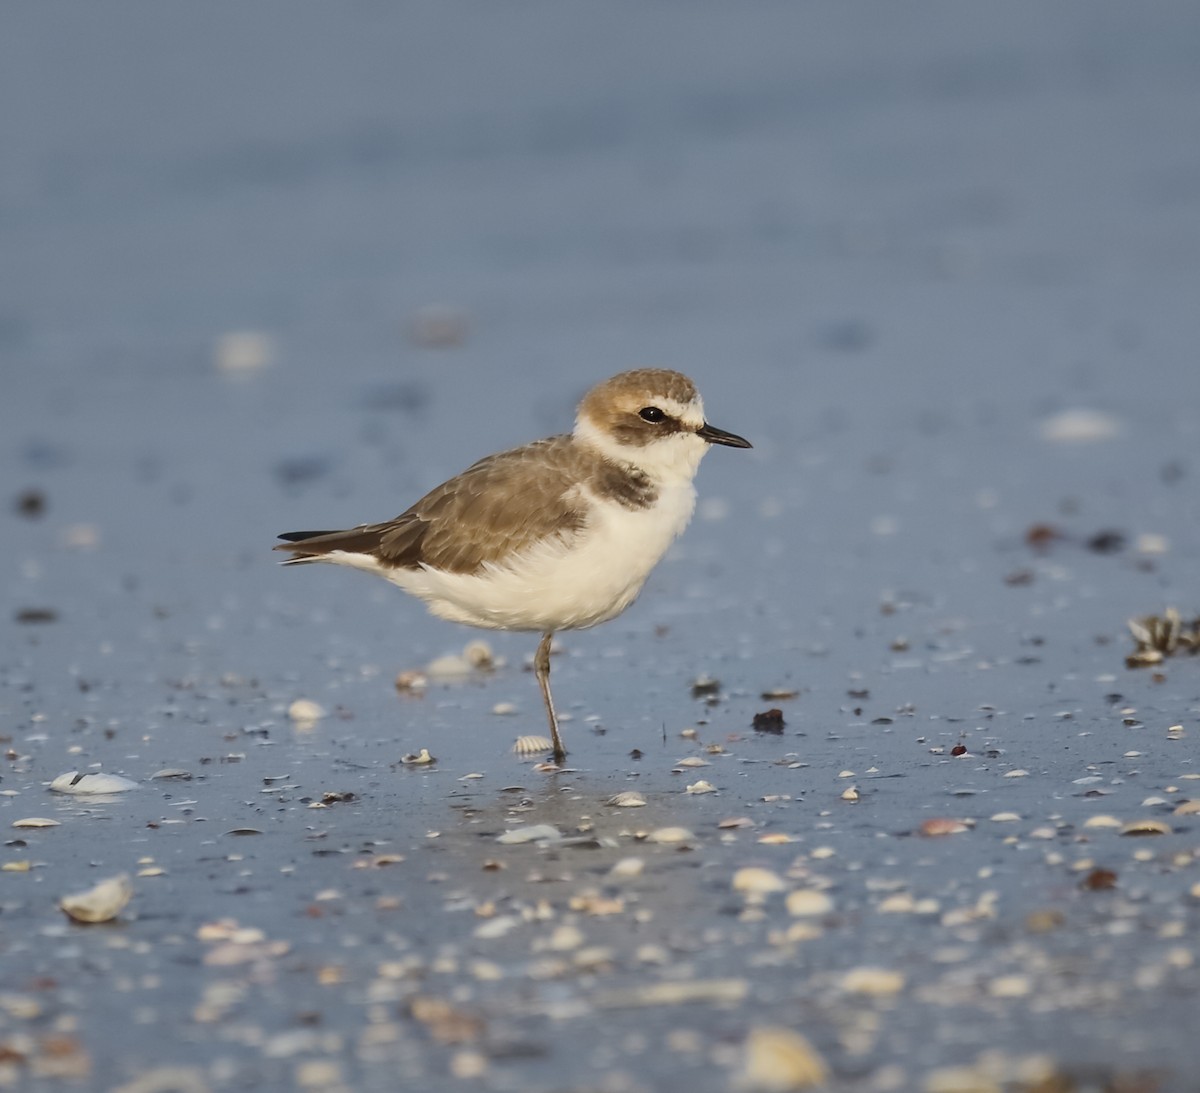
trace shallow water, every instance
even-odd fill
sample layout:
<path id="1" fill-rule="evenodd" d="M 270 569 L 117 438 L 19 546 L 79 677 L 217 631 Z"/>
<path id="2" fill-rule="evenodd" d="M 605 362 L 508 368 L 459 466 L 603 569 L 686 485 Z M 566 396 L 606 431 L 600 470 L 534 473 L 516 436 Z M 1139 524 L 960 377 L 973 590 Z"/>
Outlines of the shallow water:
<path id="1" fill-rule="evenodd" d="M 1200 287 L 1200 11 L 1162 3 L 838 5 L 402 8 L 31 6 L 0 15 L 0 198 L 3 535 L 0 820 L 7 832 L 0 883 L 0 1087 L 398 1089 L 725 1090 L 738 1080 L 749 1031 L 779 1025 L 804 1033 L 842 1090 L 950 1088 L 946 1067 L 970 1066 L 1007 1090 L 1054 1072 L 1067 1088 L 1190 1090 L 1198 1051 L 1181 1029 L 1197 1004 L 1198 825 L 1178 803 L 1199 798 L 1200 660 L 1177 655 L 1155 671 L 1126 669 L 1127 617 L 1197 604 Z M 490 635 L 498 670 L 401 696 L 391 680 L 473 639 L 382 583 L 333 569 L 278 570 L 269 551 L 276 531 L 384 519 L 483 453 L 569 427 L 575 401 L 598 378 L 639 363 L 681 368 L 698 380 L 711 421 L 753 439 L 753 452 L 715 451 L 703 464 L 699 515 L 627 614 L 597 630 L 564 635 L 553 667 L 572 770 L 546 775 L 510 753 L 517 735 L 544 732 L 527 635 Z M 119 872 L 134 873 L 135 899 L 112 925 L 71 926 L 56 900 Z M 784 891 L 749 900 L 733 876 L 751 864 L 833 900 L 825 915 L 792 916 Z M 142 787 L 107 803 L 48 793 L 58 774 L 93 768 L 137 778 Z M 256 331 L 261 367 L 221 370 L 222 338 Z M 659 983 L 734 981 L 693 1003 L 642 993 Z M 863 993 L 846 974 L 868 966 L 902 973 L 897 993 Z M 510 846 L 494 837 L 526 824 L 553 824 L 564 843 Z M 1070 410 L 1094 410 L 1093 439 L 1052 439 Z M 1093 817 L 1165 822 L 1171 833 L 1126 837 Z M 330 715 L 305 727 L 286 713 L 303 696 Z M 754 714 L 782 709 L 783 734 L 754 732 Z M 967 820 L 959 834 L 922 836 L 924 821 Z M 669 826 L 691 831 L 681 846 L 644 837 Z M 702 675 L 721 681 L 713 703 L 691 695 Z M 1041 550 L 1025 540 L 1038 523 L 1059 533 Z M 648 802 L 626 810 L 606 802 L 632 788 Z M 639 876 L 608 871 L 629 856 L 644 860 Z M 434 768 L 400 763 L 426 747 Z M 12 829 L 38 815 L 60 827 Z"/>

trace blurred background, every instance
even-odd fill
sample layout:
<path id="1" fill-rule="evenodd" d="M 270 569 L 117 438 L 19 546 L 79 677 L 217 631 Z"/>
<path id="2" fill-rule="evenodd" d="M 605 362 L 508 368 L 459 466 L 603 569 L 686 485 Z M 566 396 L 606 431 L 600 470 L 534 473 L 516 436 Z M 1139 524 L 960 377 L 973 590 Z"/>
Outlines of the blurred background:
<path id="1" fill-rule="evenodd" d="M 1159 673 L 1125 671 L 1125 619 L 1173 605 L 1199 611 L 1200 265 L 1200 6 L 1193 0 L 839 0 L 538 2 L 39 2 L 0 6 L 0 666 L 5 817 L 43 812 L 63 827 L 7 841 L 1 901 L 7 968 L 37 1004 L 5 1003 L 0 1033 L 58 1026 L 71 1050 L 47 1046 L 48 1067 L 89 1063 L 96 1088 L 185 1057 L 216 1087 L 288 1087 L 293 1054 L 320 1050 L 348 1068 L 309 1072 L 308 1087 L 394 1090 L 398 1064 L 419 1089 L 453 1065 L 411 1022 L 383 1045 L 370 1001 L 410 989 L 372 978 L 407 930 L 415 948 L 503 962 L 499 978 L 438 972 L 429 990 L 479 997 L 506 1021 L 526 997 L 527 934 L 481 941 L 470 899 L 544 899 L 522 867 L 492 879 L 479 833 L 526 821 L 609 823 L 612 846 L 629 835 L 604 802 L 637 777 L 661 825 L 696 827 L 701 854 L 646 847 L 648 936 L 673 954 L 662 975 L 741 976 L 757 960 L 742 1008 L 688 1011 L 699 1032 L 660 1051 L 675 1010 L 631 1011 L 546 1032 L 555 998 L 587 1007 L 593 968 L 554 982 L 520 1030 L 538 1050 L 495 1058 L 495 1088 L 565 1089 L 729 1088 L 731 1051 L 762 1018 L 809 1029 L 850 1089 L 918 1089 L 927 1070 L 999 1047 L 1045 1050 L 1073 1064 L 1196 1072 L 1178 1007 L 1200 989 L 1186 941 L 1197 914 L 1186 818 L 1161 858 L 1105 848 L 1118 889 L 1081 895 L 1073 833 L 1102 804 L 1125 820 L 1178 799 L 1199 709 L 1192 658 Z M 490 635 L 507 666 L 468 686 L 397 697 L 391 679 L 472 638 L 384 585 L 331 568 L 276 569 L 275 533 L 387 519 L 483 454 L 569 428 L 576 400 L 600 378 L 643 364 L 681 369 L 698 380 L 711 422 L 752 439 L 753 452 L 714 451 L 701 470 L 698 518 L 629 612 L 594 633 L 565 635 L 554 682 L 578 773 L 547 781 L 508 754 L 514 734 L 543 731 L 526 635 Z M 810 863 L 837 893 L 840 921 L 805 938 L 803 974 L 766 931 L 730 916 L 730 874 L 763 847 L 716 824 L 741 813 L 829 849 Z M 215 979 L 195 941 L 202 923 L 228 915 L 295 946 L 283 969 L 206 1008 Z M 139 885 L 129 932 L 68 934 L 51 897 L 100 872 L 142 870 L 153 852 L 169 867 Z M 103 768 L 146 781 L 160 768 L 197 777 L 135 790 L 110 807 L 52 801 L 44 787 L 67 770 Z M 858 960 L 902 967 L 913 987 L 895 1008 L 827 988 Z M 639 984 L 660 974 L 626 951 L 640 935 L 618 915 L 587 929 L 612 949 L 613 982 Z M 707 737 L 730 745 L 708 773 L 721 792 L 688 797 L 670 764 Z M 382 880 L 312 848 L 398 847 L 411 863 Z M 968 850 L 902 837 L 941 812 L 980 820 Z M 932 913 L 874 916 L 881 893 L 910 885 Z M 786 736 L 750 730 L 766 699 L 786 703 Z M 288 723 L 297 697 L 332 714 L 317 725 Z M 418 775 L 397 763 L 430 746 L 442 764 Z M 722 681 L 711 706 L 691 684 L 710 672 Z M 263 833 L 227 852 L 227 827 Z M 496 789 L 520 777 L 535 803 Z M 638 1043 L 637 1075 L 613 1074 Z M 8 1052 L 9 1074 L 37 1053 Z"/>

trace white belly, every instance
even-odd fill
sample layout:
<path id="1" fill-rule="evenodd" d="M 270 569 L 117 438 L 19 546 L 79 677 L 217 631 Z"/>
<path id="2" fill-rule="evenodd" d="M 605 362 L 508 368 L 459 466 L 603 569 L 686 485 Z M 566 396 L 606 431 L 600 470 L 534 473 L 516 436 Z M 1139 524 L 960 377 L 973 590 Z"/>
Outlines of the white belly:
<path id="1" fill-rule="evenodd" d="M 369 566 L 399 586 L 425 601 L 433 615 L 483 628 L 547 631 L 588 627 L 615 617 L 633 602 L 653 567 L 689 522 L 695 503 L 695 492 L 689 481 L 665 488 L 650 509 L 632 510 L 613 502 L 595 503 L 586 528 L 567 545 L 554 541 L 543 542 L 509 564 L 491 566 L 477 574 L 461 575 L 430 569 L 384 570 Z M 362 565 L 347 555 L 333 560 Z"/>

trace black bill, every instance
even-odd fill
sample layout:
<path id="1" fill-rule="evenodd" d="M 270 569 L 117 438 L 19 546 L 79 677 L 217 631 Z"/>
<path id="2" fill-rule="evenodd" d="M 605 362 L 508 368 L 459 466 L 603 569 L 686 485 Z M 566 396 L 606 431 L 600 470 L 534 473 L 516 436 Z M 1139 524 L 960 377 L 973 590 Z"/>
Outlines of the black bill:
<path id="1" fill-rule="evenodd" d="M 697 435 L 708 442 L 738 448 L 752 448 L 751 443 L 742 437 L 714 426 L 706 422 L 703 426 L 697 430 Z"/>

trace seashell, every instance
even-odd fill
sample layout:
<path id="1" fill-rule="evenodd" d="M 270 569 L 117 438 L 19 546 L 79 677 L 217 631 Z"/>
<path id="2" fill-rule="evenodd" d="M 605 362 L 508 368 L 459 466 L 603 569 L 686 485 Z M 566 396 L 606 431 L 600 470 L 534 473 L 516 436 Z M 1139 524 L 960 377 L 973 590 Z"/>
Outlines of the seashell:
<path id="1" fill-rule="evenodd" d="M 83 923 L 98 923 L 110 921 L 122 911 L 132 898 L 133 887 L 128 875 L 122 874 L 100 882 L 88 890 L 63 897 L 60 903 L 61 909 L 75 921 Z"/>
<path id="2" fill-rule="evenodd" d="M 1120 834 L 1124 836 L 1138 836 L 1171 834 L 1173 830 L 1171 826 L 1162 821 L 1154 819 L 1143 819 L 1130 822 L 1120 829 Z"/>
<path id="3" fill-rule="evenodd" d="M 617 807 L 642 807 L 646 805 L 646 798 L 639 792 L 630 790 L 617 793 L 608 799 L 607 803 L 612 806 Z"/>
<path id="4" fill-rule="evenodd" d="M 705 780 L 700 780 L 686 786 L 686 793 L 692 795 L 699 795 L 717 792 L 717 788 L 709 782 Z"/>
<path id="5" fill-rule="evenodd" d="M 878 997 L 892 996 L 903 990 L 906 980 L 903 973 L 879 967 L 862 966 L 849 970 L 843 977 L 841 983 L 842 989 L 848 992 Z"/>
<path id="6" fill-rule="evenodd" d="M 693 756 L 682 759 L 675 764 L 676 767 L 685 768 L 693 768 L 704 767 L 710 765 L 708 761 L 698 757 Z"/>
<path id="7" fill-rule="evenodd" d="M 563 837 L 560 831 L 552 825 L 542 824 L 508 830 L 496 838 L 497 842 L 506 845 L 516 845 L 534 841 L 547 842 L 557 842 L 562 841 Z"/>
<path id="8" fill-rule="evenodd" d="M 645 863 L 643 859 L 636 857 L 626 857 L 614 863 L 608 874 L 611 879 L 631 879 L 644 873 Z"/>
<path id="9" fill-rule="evenodd" d="M 739 1086 L 753 1093 L 789 1093 L 823 1085 L 828 1080 L 828 1069 L 824 1061 L 805 1037 L 789 1029 L 774 1027 L 761 1027 L 750 1031 L 745 1048 L 745 1057 Z"/>
<path id="10" fill-rule="evenodd" d="M 288 716 L 292 721 L 303 723 L 314 722 L 326 717 L 326 711 L 317 703 L 311 700 L 301 698 L 292 702 L 288 708 Z"/>
<path id="11" fill-rule="evenodd" d="M 523 757 L 542 754 L 553 751 L 553 742 L 549 738 L 538 735 L 524 735 L 517 738 L 512 748 L 515 754 Z"/>
<path id="12" fill-rule="evenodd" d="M 783 877 L 773 871 L 760 867 L 742 867 L 735 872 L 732 879 L 732 888 L 736 891 L 757 894 L 766 894 L 784 891 L 788 886 Z"/>
<path id="13" fill-rule="evenodd" d="M 834 902 L 828 894 L 818 889 L 799 889 L 789 893 L 786 898 L 786 906 L 789 913 L 795 917 L 809 917 L 830 914 L 834 909 Z"/>
<path id="14" fill-rule="evenodd" d="M 428 684 L 428 679 L 422 671 L 414 669 L 401 670 L 395 678 L 394 685 L 397 691 L 404 693 L 416 693 L 424 690 Z"/>
<path id="15" fill-rule="evenodd" d="M 432 756 L 427 748 L 421 748 L 418 753 L 409 753 L 401 757 L 400 761 L 402 765 L 409 766 L 417 766 L 430 765 L 437 762 L 436 758 Z"/>
<path id="16" fill-rule="evenodd" d="M 1083 825 L 1086 828 L 1115 828 L 1123 826 L 1121 821 L 1117 818 L 1113 816 L 1105 814 L 1098 814 L 1087 819 Z"/>
<path id="17" fill-rule="evenodd" d="M 1190 799 L 1179 804 L 1173 811 L 1173 815 L 1191 815 L 1200 814 L 1200 799 Z"/>
<path id="18" fill-rule="evenodd" d="M 194 777 L 191 772 L 187 770 L 179 768 L 164 768 L 151 775 L 151 780 L 190 780 Z"/>
<path id="19" fill-rule="evenodd" d="M 949 818 L 931 818 L 922 822 L 919 829 L 921 835 L 927 837 L 938 837 L 966 832 L 971 828 L 961 820 Z"/>
<path id="20" fill-rule="evenodd" d="M 217 339 L 213 352 L 213 364 L 218 371 L 232 374 L 253 372 L 271 364 L 275 358 L 277 349 L 275 339 L 268 333 L 256 330 L 228 331 Z"/>
<path id="21" fill-rule="evenodd" d="M 30 817 L 14 820 L 11 826 L 15 828 L 47 828 L 60 826 L 60 822 L 52 819 L 40 817 Z"/>
<path id="22" fill-rule="evenodd" d="M 1082 407 L 1074 407 L 1058 412 L 1043 420 L 1039 427 L 1042 440 L 1058 443 L 1082 443 L 1112 440 L 1123 431 L 1123 424 L 1120 418 L 1106 412 Z"/>
<path id="23" fill-rule="evenodd" d="M 74 795 L 115 794 L 137 788 L 138 783 L 122 776 L 100 772 L 96 773 L 82 773 L 72 770 L 57 777 L 50 784 L 50 791 Z"/>
<path id="24" fill-rule="evenodd" d="M 483 671 L 492 671 L 496 666 L 496 661 L 490 644 L 483 639 L 476 639 L 467 643 L 463 650 L 463 658 L 471 668 Z"/>
<path id="25" fill-rule="evenodd" d="M 675 844 L 688 842 L 694 839 L 694 834 L 686 828 L 679 826 L 668 826 L 651 831 L 646 838 L 650 841 L 661 844 Z"/>
<path id="26" fill-rule="evenodd" d="M 462 656 L 451 654 L 442 656 L 436 658 L 427 665 L 425 671 L 430 677 L 445 680 L 461 679 L 469 676 L 472 670 L 472 665 Z"/>

